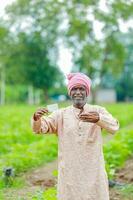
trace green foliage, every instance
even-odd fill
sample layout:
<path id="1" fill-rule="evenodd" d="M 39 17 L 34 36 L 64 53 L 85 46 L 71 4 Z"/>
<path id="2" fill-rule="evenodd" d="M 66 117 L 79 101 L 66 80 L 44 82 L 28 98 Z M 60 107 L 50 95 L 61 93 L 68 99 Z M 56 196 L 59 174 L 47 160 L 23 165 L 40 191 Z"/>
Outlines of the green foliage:
<path id="1" fill-rule="evenodd" d="M 61 73 L 59 69 L 57 67 L 55 63 L 53 65 L 50 61 L 48 54 L 47 43 L 42 36 L 40 32 L 33 32 L 29 35 L 25 33 L 22 32 L 18 34 L 17 38 L 17 42 L 15 41 L 14 40 L 12 52 L 11 50 L 10 52 L 7 71 L 8 84 L 9 83 L 21 83 L 30 84 L 37 88 L 40 88 L 47 91 L 50 88 L 57 82 L 61 81 Z"/>
<path id="2" fill-rule="evenodd" d="M 123 129 L 116 134 L 113 139 L 104 145 L 104 155 L 106 163 L 106 168 L 108 175 L 110 179 L 113 178 L 116 170 L 117 169 L 124 165 L 125 161 L 133 154 L 133 130 L 128 129 L 130 130 Z M 133 104 L 126 104 L 118 104 L 116 105 L 104 105 L 113 115 L 117 116 L 117 117 L 120 121 L 121 126 L 124 127 L 130 124 L 132 124 L 132 112 L 131 112 Z M 121 190 L 122 194 L 126 197 L 130 195 L 131 197 L 133 188 L 131 184 L 131 186 L 127 186 L 122 189 Z M 52 190 L 54 189 L 52 188 L 48 190 L 49 192 L 50 193 L 46 193 L 44 190 L 44 194 L 49 194 L 54 196 L 53 199 L 54 200 L 56 200 L 56 197 L 53 195 L 56 193 Z M 48 200 L 52 197 L 48 196 L 47 199 Z M 120 113 L 124 113 L 124 115 L 122 114 Z"/>
<path id="3" fill-rule="evenodd" d="M 133 197 L 133 184 L 130 184 L 126 186 L 120 189 L 120 190 L 124 197 L 129 197 L 131 200 Z"/>
<path id="4" fill-rule="evenodd" d="M 21 85 L 17 84 L 15 85 L 6 85 L 6 89 L 5 93 L 6 97 L 6 102 L 7 104 L 17 102 L 17 103 L 22 102 L 26 102 L 28 97 L 28 89 L 26 85 Z"/>
<path id="5" fill-rule="evenodd" d="M 53 172 L 53 176 L 57 177 L 58 175 L 58 170 L 54 170 Z"/>
<path id="6" fill-rule="evenodd" d="M 93 80 L 102 79 L 109 73 L 118 78 L 123 70 L 126 62 L 128 59 L 126 56 L 127 52 L 124 43 L 120 38 L 122 35 L 119 25 L 121 20 L 128 21 L 132 15 L 132 3 L 125 0 L 121 1 L 111 1 L 106 4 L 107 10 L 103 11 L 101 7 L 101 1 L 76 0 L 69 3 L 66 0 L 62 1 L 53 0 L 49 1 L 37 0 L 33 2 L 32 0 L 17 0 L 7 7 L 6 12 L 8 16 L 8 20 L 3 20 L 0 29 L 1 46 L 4 47 L 0 49 L 0 61 L 5 68 L 6 78 L 6 82 L 10 83 L 29 84 L 35 87 L 43 89 L 48 97 L 47 90 L 53 87 L 55 87 L 58 82 L 60 88 L 63 84 L 61 72 L 57 66 L 57 64 L 59 53 L 59 47 L 60 41 L 64 41 L 66 46 L 71 48 L 73 59 L 75 66 L 72 70 L 75 71 L 81 71 L 87 73 Z M 120 100 L 125 99 L 127 96 L 132 98 L 132 76 L 129 72 L 128 76 L 130 77 L 128 87 L 122 87 L 126 79 L 120 78 L 117 90 L 119 94 Z M 102 30 L 103 36 L 101 40 L 96 37 L 95 23 L 102 24 Z M 123 98 L 123 89 L 128 91 Z M 12 28 L 16 31 L 11 32 Z M 124 36 L 128 38 L 128 34 Z"/>
<path id="7" fill-rule="evenodd" d="M 43 197 L 43 193 L 45 192 L 41 191 L 40 191 L 36 192 L 36 193 L 33 197 L 32 195 L 32 200 L 43 200 L 44 198 Z"/>
<path id="8" fill-rule="evenodd" d="M 111 112 L 113 116 L 114 116 L 118 119 L 120 124 L 120 128 L 128 128 L 128 126 L 132 124 L 133 114 L 133 112 L 131 112 L 133 109 L 133 105 L 132 103 L 128 104 L 128 103 L 126 104 L 120 103 L 118 104 L 106 104 L 102 105 L 105 106 L 109 112 Z"/>
<path id="9" fill-rule="evenodd" d="M 44 191 L 39 191 L 33 198 L 32 196 L 32 200 L 57 200 L 57 196 L 56 198 L 57 192 L 55 187 L 52 188 L 48 189 L 47 190 L 43 192 Z"/>
<path id="10" fill-rule="evenodd" d="M 15 170 L 15 175 L 18 175 L 18 173 L 23 172 L 31 168 L 53 160 L 53 159 L 57 157 L 57 137 L 54 135 L 37 135 L 33 134 L 30 125 L 30 119 L 33 113 L 34 107 L 29 107 L 28 110 L 26 106 L 7 106 L 2 108 L 0 111 L 0 115 L 2 116 L 0 119 L 0 132 L 1 130 L 0 139 L 1 148 L 0 155 L 0 175 L 2 175 L 2 171 L 4 167 L 8 167 L 10 166 L 14 168 Z M 2 183 L 1 185 L 0 183 L 0 187 L 3 187 Z"/>
<path id="11" fill-rule="evenodd" d="M 57 196 L 56 188 L 51 188 L 47 190 L 44 194 L 44 200 L 46 197 L 46 200 L 56 200 L 56 194 Z"/>
<path id="12" fill-rule="evenodd" d="M 42 1 L 37 1 L 33 3 L 32 1 L 18 0 L 13 3 L 7 10 L 7 13 L 10 15 L 8 23 L 4 22 L 2 23 L 7 25 L 0 27 L 1 46 L 5 47 L 0 49 L 0 62 L 5 69 L 6 79 L 6 83 L 13 84 L 18 84 L 31 85 L 35 87 L 43 90 L 45 97 L 48 97 L 48 90 L 53 87 L 58 83 L 59 87 L 63 84 L 62 78 L 62 74 L 57 65 L 57 57 L 58 55 L 56 46 L 57 30 L 59 22 L 58 21 L 58 15 L 55 14 L 59 12 L 59 8 L 52 9 L 53 12 L 50 12 L 51 8 L 51 3 Z M 27 24 L 30 19 L 30 26 L 28 23 L 28 31 L 23 30 L 22 26 L 23 22 Z M 16 31 L 15 33 L 10 31 L 12 24 Z M 10 34 L 13 37 L 9 37 Z"/>
<path id="13" fill-rule="evenodd" d="M 112 140 L 105 144 L 104 149 L 104 154 L 106 162 L 106 166 L 109 177 L 112 178 L 114 176 L 115 172 L 115 170 L 122 166 L 128 158 L 130 156 L 133 154 L 133 130 L 121 130 Z"/>
<path id="14" fill-rule="evenodd" d="M 130 30 L 130 32 L 121 35 L 120 40 L 122 41 L 125 48 L 126 54 L 125 60 L 125 64 L 123 72 L 122 71 L 120 78 L 117 80 L 116 85 L 116 89 L 119 102 L 120 101 L 130 98 L 133 99 L 133 80 L 132 82 L 133 76 L 133 66 L 132 68 L 133 62 L 133 39 L 132 41 L 133 30 Z"/>
<path id="15" fill-rule="evenodd" d="M 3 200 L 4 200 L 3 192 L 1 190 L 0 192 L 0 199 Z"/>
<path id="16" fill-rule="evenodd" d="M 13 167 L 17 176 L 22 172 L 24 172 L 30 169 L 51 161 L 57 157 L 58 143 L 56 135 L 37 135 L 33 134 L 30 125 L 30 119 L 32 115 L 35 110 L 35 107 L 28 107 L 25 105 L 13 106 L 5 106 L 1 107 L 0 112 L 1 117 L 0 120 L 0 144 L 1 148 L 0 155 L 0 176 L 2 176 L 4 167 Z M 122 129 L 114 136 L 112 140 L 105 144 L 104 149 L 104 154 L 106 163 L 106 167 L 109 177 L 112 178 L 115 172 L 119 167 L 123 166 L 126 160 L 133 152 L 133 130 L 129 127 L 132 123 L 133 113 L 131 112 L 133 108 L 133 104 L 119 104 L 115 105 L 104 105 L 113 115 L 119 119 Z M 56 188 L 52 188 L 46 191 L 42 191 L 38 192 L 34 197 L 33 195 L 33 200 L 39 200 L 43 199 L 48 200 L 56 200 Z M 16 187 L 21 186 L 23 181 L 15 176 L 13 180 L 12 187 Z M 6 187 L 6 186 L 1 178 L 0 183 L 0 188 L 2 189 Z M 57 176 L 59 171 L 54 171 L 52 176 Z M 65 104 L 61 106 L 67 106 Z"/>

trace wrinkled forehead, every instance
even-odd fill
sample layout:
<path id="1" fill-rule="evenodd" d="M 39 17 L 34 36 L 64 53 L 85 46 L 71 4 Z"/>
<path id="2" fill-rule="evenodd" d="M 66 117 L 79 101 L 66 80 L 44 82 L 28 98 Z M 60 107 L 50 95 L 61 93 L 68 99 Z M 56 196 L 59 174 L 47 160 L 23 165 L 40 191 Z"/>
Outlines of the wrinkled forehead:
<path id="1" fill-rule="evenodd" d="M 85 89 L 86 91 L 86 87 L 84 85 L 80 84 L 77 84 L 71 88 L 74 89 Z"/>

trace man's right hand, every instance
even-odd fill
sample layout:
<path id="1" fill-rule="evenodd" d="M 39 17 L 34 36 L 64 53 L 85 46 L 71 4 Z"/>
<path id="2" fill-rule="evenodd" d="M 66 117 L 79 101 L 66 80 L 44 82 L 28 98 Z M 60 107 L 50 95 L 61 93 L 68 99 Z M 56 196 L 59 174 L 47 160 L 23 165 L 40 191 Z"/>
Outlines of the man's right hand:
<path id="1" fill-rule="evenodd" d="M 48 109 L 46 108 L 40 108 L 34 113 L 33 118 L 35 121 L 39 120 L 43 115 L 48 113 Z"/>

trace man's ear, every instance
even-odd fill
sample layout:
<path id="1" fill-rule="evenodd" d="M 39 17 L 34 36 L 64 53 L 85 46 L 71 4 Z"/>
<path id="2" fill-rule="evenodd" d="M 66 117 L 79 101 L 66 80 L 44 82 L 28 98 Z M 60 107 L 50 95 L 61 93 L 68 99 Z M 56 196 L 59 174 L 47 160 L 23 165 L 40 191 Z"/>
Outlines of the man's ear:
<path id="1" fill-rule="evenodd" d="M 71 90 L 69 94 L 70 98 L 72 97 L 71 94 Z"/>
<path id="2" fill-rule="evenodd" d="M 88 97 L 87 94 L 87 90 L 86 93 L 86 97 Z"/>
<path id="3" fill-rule="evenodd" d="M 72 97 L 73 96 L 69 95 L 70 99 L 72 99 Z"/>

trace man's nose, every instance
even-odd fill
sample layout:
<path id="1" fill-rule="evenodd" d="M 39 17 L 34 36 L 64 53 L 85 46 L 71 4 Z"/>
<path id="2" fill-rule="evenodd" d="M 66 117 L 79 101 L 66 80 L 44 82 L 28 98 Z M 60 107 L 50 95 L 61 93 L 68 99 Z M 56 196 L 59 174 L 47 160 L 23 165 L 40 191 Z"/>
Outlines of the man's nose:
<path id="1" fill-rule="evenodd" d="M 78 95 L 80 93 L 80 89 L 77 89 L 76 92 Z"/>

